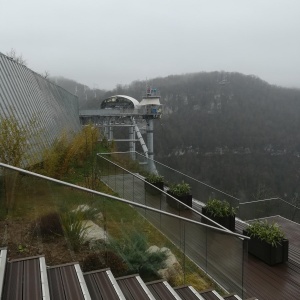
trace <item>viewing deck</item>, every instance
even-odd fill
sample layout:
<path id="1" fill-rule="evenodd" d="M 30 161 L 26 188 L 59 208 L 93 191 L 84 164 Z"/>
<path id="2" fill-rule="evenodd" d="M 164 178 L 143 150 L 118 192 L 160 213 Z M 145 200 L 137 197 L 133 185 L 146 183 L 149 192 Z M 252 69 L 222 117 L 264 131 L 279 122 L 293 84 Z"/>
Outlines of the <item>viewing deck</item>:
<path id="1" fill-rule="evenodd" d="M 245 292 L 244 299 L 252 297 L 256 297 L 261 300 L 287 299 L 292 300 L 300 299 L 300 225 L 279 216 L 266 218 L 270 221 L 278 223 L 282 228 L 289 240 L 289 259 L 287 263 L 270 266 L 264 263 L 250 254 L 246 255 L 244 266 L 244 288 Z M 175 209 L 169 206 L 166 201 L 165 196 L 162 194 L 159 201 L 157 197 L 147 194 L 146 200 L 143 204 L 175 214 L 180 214 L 180 216 L 198 221 L 201 221 L 201 216 L 190 210 L 183 210 L 179 212 Z M 124 183 L 126 180 L 126 175 L 116 175 L 115 182 L 120 181 L 120 185 L 114 184 L 121 187 L 124 198 L 128 197 L 132 197 L 131 185 Z M 144 194 L 144 182 L 136 180 L 134 183 L 135 194 Z M 248 224 L 236 219 L 236 232 L 241 234 L 243 229 Z M 199 246 L 199 241 L 195 237 L 189 240 L 189 247 L 196 248 Z M 199 201 L 193 199 L 193 208 L 201 213 L 202 206 Z M 164 224 L 163 231 L 171 233 L 173 229 L 171 222 L 170 224 Z"/>

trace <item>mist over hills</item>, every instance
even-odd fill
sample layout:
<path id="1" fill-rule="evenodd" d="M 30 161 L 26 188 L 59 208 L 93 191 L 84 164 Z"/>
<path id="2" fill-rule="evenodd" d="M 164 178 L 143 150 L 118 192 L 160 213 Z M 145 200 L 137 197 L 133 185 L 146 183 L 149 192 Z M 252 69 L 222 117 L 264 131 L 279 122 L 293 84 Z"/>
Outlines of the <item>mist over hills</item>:
<path id="1" fill-rule="evenodd" d="M 160 90 L 161 94 L 161 101 L 164 106 L 164 115 L 160 120 L 155 121 L 154 148 L 156 159 L 181 171 L 238 197 L 245 201 L 278 196 L 293 202 L 298 202 L 300 197 L 299 179 L 300 175 L 300 90 L 271 85 L 253 75 L 245 75 L 238 73 L 217 72 L 201 73 L 177 75 L 153 79 L 147 83 Z M 110 91 L 97 90 L 96 97 L 81 99 L 80 104 L 82 108 L 98 108 L 102 100 L 114 94 L 124 94 L 140 100 L 145 91 L 146 81 L 136 81 L 127 86 L 118 85 L 114 90 Z"/>

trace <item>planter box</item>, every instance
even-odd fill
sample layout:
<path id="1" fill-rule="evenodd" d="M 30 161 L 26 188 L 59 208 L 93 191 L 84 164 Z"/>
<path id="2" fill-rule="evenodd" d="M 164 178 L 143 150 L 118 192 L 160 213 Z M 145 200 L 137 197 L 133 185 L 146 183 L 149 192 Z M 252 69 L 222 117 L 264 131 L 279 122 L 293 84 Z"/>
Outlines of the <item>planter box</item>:
<path id="1" fill-rule="evenodd" d="M 235 215 L 233 216 L 226 216 L 222 217 L 214 216 L 212 215 L 208 212 L 206 207 L 203 207 L 202 210 L 202 214 L 213 220 L 219 224 L 230 230 L 234 232 L 235 230 Z M 214 224 L 205 218 L 203 217 L 202 216 L 201 220 L 203 223 L 215 226 L 215 224 Z"/>
<path id="2" fill-rule="evenodd" d="M 158 189 L 155 188 L 146 182 L 145 181 L 144 186 L 146 191 L 153 195 L 158 195 L 162 193 L 160 192 L 164 190 L 164 182 L 159 182 L 151 184 L 155 186 L 158 188 Z M 158 190 L 159 188 L 161 190 Z"/>
<path id="3" fill-rule="evenodd" d="M 287 239 L 283 239 L 281 243 L 282 244 L 275 247 L 270 244 L 260 240 L 258 238 L 254 238 L 252 237 L 248 242 L 248 252 L 263 261 L 269 265 L 273 265 L 286 262 L 288 259 L 288 254 L 289 242 Z M 249 236 L 249 235 L 246 230 L 243 230 L 243 234 Z"/>
<path id="4" fill-rule="evenodd" d="M 174 197 L 180 201 L 181 202 L 189 206 L 190 207 L 192 207 L 192 196 L 191 194 L 182 196 L 177 196 L 168 191 L 166 193 Z M 186 207 L 180 204 L 180 203 L 169 196 L 167 194 L 167 203 L 171 206 L 175 208 L 180 210 L 184 209 L 188 209 Z"/>

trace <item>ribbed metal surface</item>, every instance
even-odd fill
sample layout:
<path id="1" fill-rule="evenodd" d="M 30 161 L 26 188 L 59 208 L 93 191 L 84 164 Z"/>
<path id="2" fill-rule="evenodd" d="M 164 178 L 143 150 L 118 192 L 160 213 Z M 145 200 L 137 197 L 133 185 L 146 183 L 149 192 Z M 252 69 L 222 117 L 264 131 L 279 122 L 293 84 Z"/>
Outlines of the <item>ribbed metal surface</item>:
<path id="1" fill-rule="evenodd" d="M 37 158 L 39 153 L 47 146 L 51 145 L 55 139 L 60 136 L 63 131 L 72 132 L 79 130 L 80 126 L 79 119 L 78 98 L 34 72 L 25 66 L 17 63 L 1 53 L 0 54 L 0 116 L 7 118 L 13 114 L 20 123 L 27 126 L 34 119 L 36 124 L 31 129 L 31 140 L 27 141 L 32 145 L 31 154 L 35 154 Z"/>
<path id="2" fill-rule="evenodd" d="M 50 295 L 51 299 L 60 300 L 85 300 L 80 284 L 75 267 L 72 263 L 71 265 L 65 265 L 49 268 L 47 272 L 48 276 Z"/>
<path id="3" fill-rule="evenodd" d="M 39 258 L 27 259 L 14 261 L 7 263 L 7 270 L 5 276 L 4 286 L 2 300 L 38 300 L 42 299 L 42 288 L 40 270 L 40 265 Z"/>

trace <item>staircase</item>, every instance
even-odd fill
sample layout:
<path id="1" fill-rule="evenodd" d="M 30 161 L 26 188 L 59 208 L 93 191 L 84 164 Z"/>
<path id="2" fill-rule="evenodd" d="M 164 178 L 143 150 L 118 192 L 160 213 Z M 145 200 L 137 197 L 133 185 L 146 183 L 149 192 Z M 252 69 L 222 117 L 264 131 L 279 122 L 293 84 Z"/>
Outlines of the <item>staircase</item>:
<path id="1" fill-rule="evenodd" d="M 222 298 L 215 290 L 209 290 L 197 292 L 192 286 L 185 286 L 173 288 L 166 281 L 162 280 L 150 282 L 145 284 L 138 274 L 123 277 L 115 278 L 109 268 L 92 272 L 82 273 L 79 263 L 71 263 L 47 268 L 44 256 L 31 257 L 7 261 L 7 249 L 3 247 L 0 251 L 0 300 L 48 300 L 52 299 L 59 300 L 120 300 L 195 300 L 199 299 L 204 300 L 242 300 L 236 295 L 229 295 Z"/>

